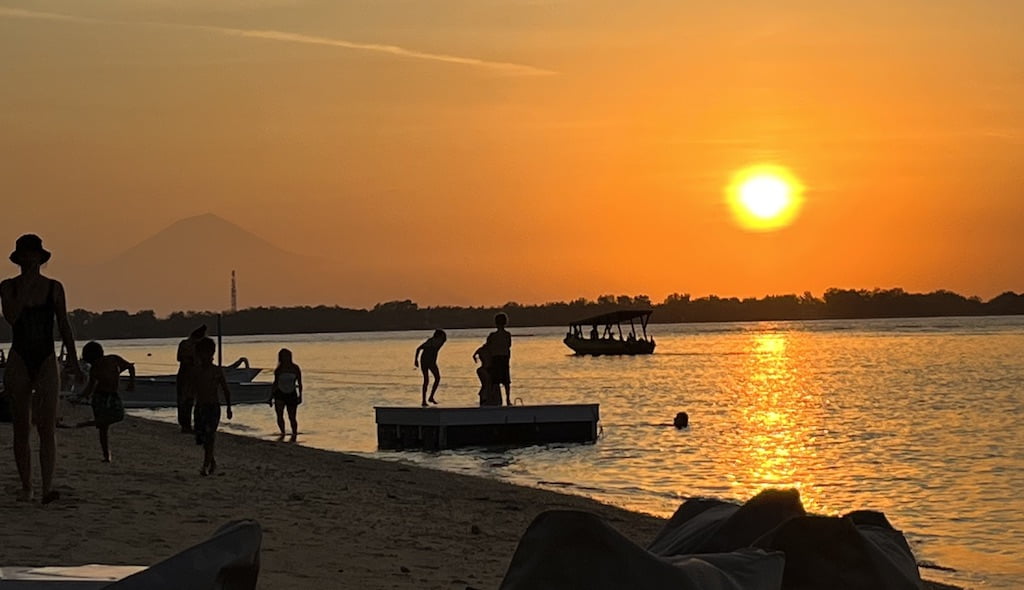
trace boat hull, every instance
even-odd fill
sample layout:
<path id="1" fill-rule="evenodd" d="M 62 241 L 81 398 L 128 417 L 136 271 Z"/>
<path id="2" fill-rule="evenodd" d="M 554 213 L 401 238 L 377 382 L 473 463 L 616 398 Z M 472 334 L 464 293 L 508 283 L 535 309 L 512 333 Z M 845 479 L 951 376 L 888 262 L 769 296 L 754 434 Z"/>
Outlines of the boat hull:
<path id="1" fill-rule="evenodd" d="M 633 340 L 583 339 L 572 336 L 568 336 L 562 341 L 578 355 L 608 356 L 639 355 L 653 354 L 656 344 L 650 340 Z"/>
<path id="2" fill-rule="evenodd" d="M 134 391 L 126 391 L 124 385 L 120 393 L 125 409 L 151 408 L 177 407 L 177 388 L 174 380 L 147 378 L 136 378 Z M 271 396 L 272 382 L 246 382 L 244 383 L 227 383 L 231 394 L 232 405 L 266 403 Z"/>

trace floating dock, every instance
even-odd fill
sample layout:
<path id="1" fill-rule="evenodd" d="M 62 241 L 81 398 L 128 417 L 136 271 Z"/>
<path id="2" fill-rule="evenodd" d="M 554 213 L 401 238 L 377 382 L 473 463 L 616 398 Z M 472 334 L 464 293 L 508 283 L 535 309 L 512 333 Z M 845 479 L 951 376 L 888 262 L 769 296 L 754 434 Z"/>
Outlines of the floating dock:
<path id="1" fill-rule="evenodd" d="M 416 449 L 438 450 L 469 446 L 525 446 L 550 443 L 593 443 L 598 438 L 599 404 L 561 404 L 553 405 L 475 407 L 444 408 L 440 407 L 375 407 L 377 428 L 378 448 L 387 450 Z"/>

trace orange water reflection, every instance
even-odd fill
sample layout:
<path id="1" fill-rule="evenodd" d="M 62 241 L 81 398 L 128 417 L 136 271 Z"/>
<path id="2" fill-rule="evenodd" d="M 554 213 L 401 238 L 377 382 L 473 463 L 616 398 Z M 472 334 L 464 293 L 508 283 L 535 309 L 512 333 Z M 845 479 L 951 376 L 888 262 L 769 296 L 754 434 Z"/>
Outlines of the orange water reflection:
<path id="1" fill-rule="evenodd" d="M 733 447 L 736 451 L 730 478 L 736 497 L 747 498 L 766 488 L 797 488 L 806 509 L 817 512 L 832 512 L 821 504 L 813 475 L 828 459 L 820 455 L 816 435 L 824 430 L 823 404 L 821 392 L 814 384 L 802 377 L 800 347 L 805 344 L 789 333 L 760 332 L 751 335 L 747 350 L 746 367 L 734 393 L 739 397 Z"/>

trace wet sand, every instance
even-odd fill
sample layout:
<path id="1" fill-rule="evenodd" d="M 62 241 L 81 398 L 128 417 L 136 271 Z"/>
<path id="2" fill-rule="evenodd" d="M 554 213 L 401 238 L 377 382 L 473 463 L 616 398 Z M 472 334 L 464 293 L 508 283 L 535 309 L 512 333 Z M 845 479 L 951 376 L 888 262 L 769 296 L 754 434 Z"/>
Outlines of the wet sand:
<path id="1" fill-rule="evenodd" d="M 102 463 L 95 428 L 59 429 L 57 487 L 62 499 L 50 505 L 15 503 L 18 482 L 11 454 L 10 424 L 0 424 L 0 519 L 0 555 L 5 565 L 151 564 L 204 539 L 225 522 L 248 517 L 259 521 L 264 531 L 260 587 L 268 589 L 331 588 L 498 588 L 521 534 L 537 514 L 550 508 L 594 511 L 629 538 L 645 545 L 663 524 L 661 519 L 608 506 L 585 498 L 291 444 L 219 433 L 217 454 L 220 473 L 205 478 L 199 475 L 203 452 L 190 436 L 179 434 L 175 425 L 133 418 L 111 428 L 112 464 Z"/>

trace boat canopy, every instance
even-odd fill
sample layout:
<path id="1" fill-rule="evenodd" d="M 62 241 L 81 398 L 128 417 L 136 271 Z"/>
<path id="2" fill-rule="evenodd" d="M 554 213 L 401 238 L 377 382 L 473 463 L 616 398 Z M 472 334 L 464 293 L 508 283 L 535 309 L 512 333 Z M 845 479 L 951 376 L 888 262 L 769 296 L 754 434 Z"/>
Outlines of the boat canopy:
<path id="1" fill-rule="evenodd" d="M 576 321 L 570 323 L 570 326 L 592 326 L 618 324 L 622 322 L 631 322 L 636 319 L 641 318 L 643 319 L 642 325 L 646 325 L 648 317 L 652 314 L 653 310 L 620 310 L 613 312 L 607 313 Z"/>

